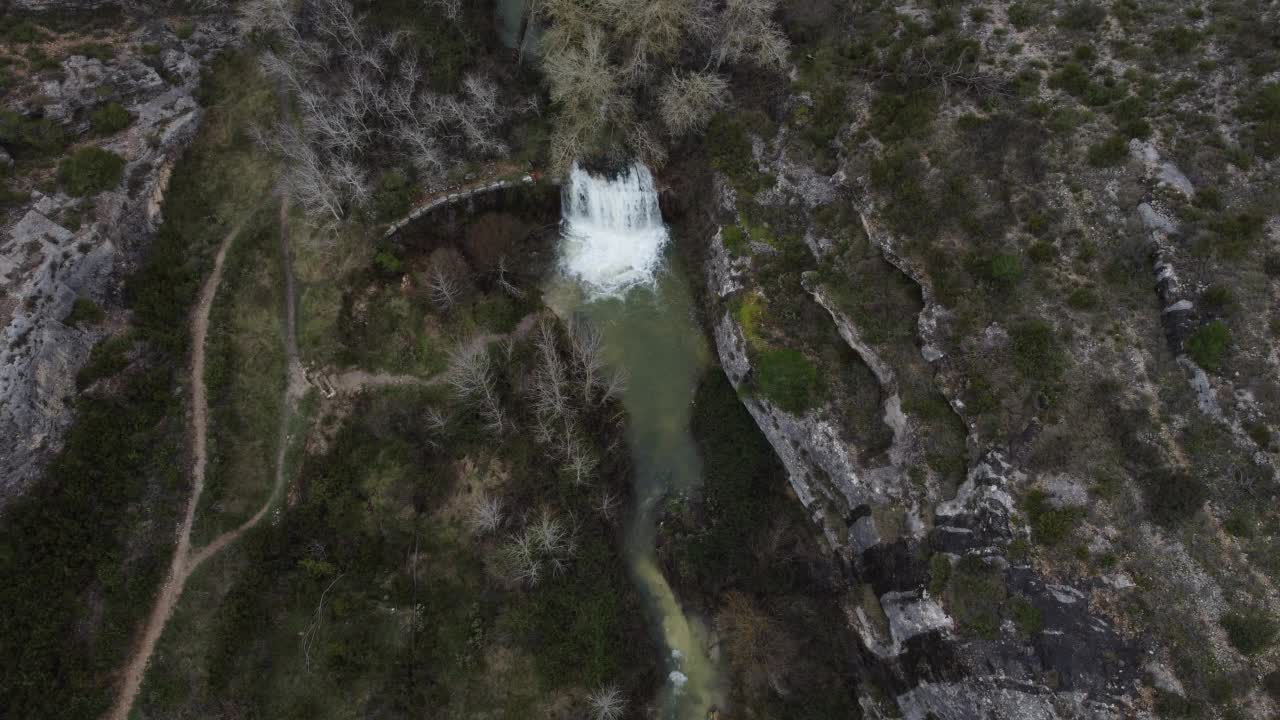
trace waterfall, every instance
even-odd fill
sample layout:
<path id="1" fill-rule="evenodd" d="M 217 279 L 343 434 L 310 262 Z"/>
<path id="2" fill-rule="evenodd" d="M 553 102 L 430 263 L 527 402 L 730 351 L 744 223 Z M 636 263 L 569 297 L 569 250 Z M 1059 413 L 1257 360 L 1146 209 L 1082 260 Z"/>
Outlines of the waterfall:
<path id="1" fill-rule="evenodd" d="M 621 398 L 628 415 L 628 442 L 635 464 L 631 510 L 626 521 L 624 553 L 661 654 L 667 679 L 654 702 L 659 720 L 703 720 L 725 697 L 719 671 L 711 656 L 707 624 L 687 615 L 663 573 L 655 551 L 656 523 L 666 499 L 686 494 L 701 483 L 701 462 L 689 431 L 692 394 L 710 353 L 691 315 L 691 302 L 678 257 L 663 273 L 663 250 L 668 239 L 651 173 L 639 163 L 612 177 L 595 176 L 575 165 L 562 195 L 562 236 L 559 273 L 546 294 L 563 318 L 579 313 L 602 330 L 605 362 L 629 376 Z M 629 293 L 640 286 L 652 292 Z"/>
<path id="2" fill-rule="evenodd" d="M 644 165 L 636 163 L 612 178 L 593 175 L 575 164 L 571 170 L 570 181 L 564 190 L 563 205 L 564 241 L 561 262 L 562 272 L 580 283 L 590 298 L 623 296 L 632 287 L 653 285 L 668 234 L 662 219 L 652 175 Z"/>

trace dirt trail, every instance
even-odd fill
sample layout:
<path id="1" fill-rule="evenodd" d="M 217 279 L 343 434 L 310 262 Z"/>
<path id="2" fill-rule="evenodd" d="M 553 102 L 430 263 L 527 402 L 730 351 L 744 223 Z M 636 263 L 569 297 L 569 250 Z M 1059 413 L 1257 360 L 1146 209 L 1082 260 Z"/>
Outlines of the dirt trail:
<path id="1" fill-rule="evenodd" d="M 126 720 L 145 676 L 147 664 L 189 577 L 199 566 L 262 521 L 279 497 L 284 486 L 289 430 L 307 388 L 297 349 L 295 285 L 289 243 L 288 196 L 282 198 L 280 214 L 280 247 L 285 285 L 285 325 L 282 339 L 287 368 L 287 379 L 277 441 L 275 476 L 270 496 L 252 517 L 238 527 L 225 533 L 197 551 L 191 548 L 190 537 L 195 515 L 203 489 L 207 455 L 208 402 L 204 376 L 205 344 L 211 307 L 220 282 L 226 254 L 239 230 L 239 225 L 225 238 L 217 253 L 214 269 L 203 288 L 191 320 L 192 346 L 191 380 L 192 392 L 192 411 L 193 487 L 179 535 L 168 578 L 162 587 L 138 645 L 125 670 L 115 704 L 104 720 Z"/>
<path id="2" fill-rule="evenodd" d="M 274 482 L 269 497 L 253 516 L 240 526 L 217 537 L 207 545 L 195 552 L 188 567 L 188 572 L 194 571 L 205 560 L 219 552 L 245 532 L 258 524 L 276 503 L 285 485 L 287 453 L 289 446 L 289 429 L 298 412 L 300 402 L 306 392 L 307 384 L 299 356 L 296 335 L 296 295 L 289 235 L 288 196 L 282 200 L 279 221 L 282 270 L 285 282 L 285 324 L 282 339 L 287 371 L 287 381 L 278 432 Z"/>
<path id="3" fill-rule="evenodd" d="M 430 387 L 445 383 L 448 377 L 446 372 L 438 373 L 428 377 L 382 372 L 373 372 L 358 368 L 353 368 L 338 373 L 328 378 L 334 390 L 339 394 L 354 394 L 363 390 L 393 387 Z M 491 333 L 475 335 L 468 339 L 463 347 L 467 350 L 485 346 L 508 339 L 522 339 L 543 315 L 543 312 L 532 312 L 523 317 L 510 333 Z"/>
<path id="4" fill-rule="evenodd" d="M 280 250 L 285 289 L 283 347 L 286 360 L 287 380 L 278 434 L 274 481 L 271 494 L 254 515 L 240 526 L 221 535 L 197 551 L 191 548 L 190 536 L 203 488 L 207 456 L 208 399 L 204 379 L 205 345 L 211 308 L 219 286 L 227 253 L 241 226 L 237 225 L 223 240 L 216 254 L 214 268 L 202 289 L 191 319 L 192 350 L 191 373 L 192 401 L 192 487 L 168 577 L 147 620 L 139 643 L 125 668 L 115 703 L 103 720 L 126 720 L 143 681 L 149 660 L 189 577 L 201 564 L 221 551 L 264 519 L 278 500 L 285 486 L 289 431 L 308 385 L 299 357 L 296 329 L 296 295 L 289 236 L 288 195 L 282 199 L 280 213 Z M 368 387 L 408 386 L 430 386 L 444 381 L 443 373 L 430 379 L 356 370 L 346 371 L 334 379 L 339 392 L 353 393 Z M 512 333 L 478 335 L 468 340 L 468 345 L 485 345 L 509 337 L 523 337 L 532 327 L 541 314 L 531 313 L 522 319 Z"/>
<path id="5" fill-rule="evenodd" d="M 190 536 L 204 484 L 207 455 L 206 445 L 208 405 L 204 380 L 205 344 L 211 307 L 222 276 L 226 256 L 243 223 L 238 223 L 221 242 L 216 254 L 213 270 L 202 289 L 190 321 L 192 344 L 191 377 L 192 399 L 192 488 L 178 536 L 178 541 L 166 581 L 161 588 L 143 631 L 141 639 L 126 667 L 114 706 L 107 716 L 111 720 L 125 720 L 143 680 L 147 663 L 180 595 L 190 571 Z"/>

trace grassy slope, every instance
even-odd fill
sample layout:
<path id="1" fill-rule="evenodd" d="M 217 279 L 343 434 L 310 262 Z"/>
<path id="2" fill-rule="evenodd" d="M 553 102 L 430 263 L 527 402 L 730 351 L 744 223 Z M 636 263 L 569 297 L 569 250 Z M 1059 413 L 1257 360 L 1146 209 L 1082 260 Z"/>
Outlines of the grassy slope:
<path id="1" fill-rule="evenodd" d="M 263 185 L 242 171 L 254 152 L 242 129 L 259 107 L 250 84 L 242 82 L 253 67 L 242 55 L 219 59 L 200 94 L 210 113 L 196 141 L 175 168 L 165 206 L 165 219 L 146 263 L 126 284 L 128 302 L 134 313 L 134 334 L 143 344 L 142 356 L 107 391 L 79 398 L 77 419 L 44 481 L 8 511 L 0 535 L 0 652 L 7 660 L 0 686 L 0 705 L 22 717 L 97 717 L 109 697 L 110 674 L 119 663 L 165 569 L 171 547 L 157 540 L 171 537 L 187 482 L 182 469 L 180 396 L 171 392 L 185 363 L 187 314 L 218 238 L 262 195 Z"/>

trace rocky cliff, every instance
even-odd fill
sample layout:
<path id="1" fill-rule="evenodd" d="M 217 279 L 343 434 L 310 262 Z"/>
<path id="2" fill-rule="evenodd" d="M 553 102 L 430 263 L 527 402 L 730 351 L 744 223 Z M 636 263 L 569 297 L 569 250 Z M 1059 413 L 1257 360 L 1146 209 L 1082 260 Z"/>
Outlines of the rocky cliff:
<path id="1" fill-rule="evenodd" d="M 161 216 L 168 174 L 202 118 L 195 96 L 202 63 L 232 39 L 228 25 L 210 21 L 187 27 L 171 21 L 123 20 L 111 27 L 107 43 L 81 36 L 78 31 L 40 31 L 31 45 L 45 56 L 66 53 L 54 67 L 28 67 L 4 98 L 4 109 L 29 121 L 57 127 L 71 140 L 63 155 L 88 147 L 102 148 L 124 158 L 124 168 L 117 186 L 89 196 L 71 196 L 53 179 L 52 160 L 19 162 L 13 185 L 30 190 L 30 200 L 7 211 L 0 234 L 0 326 L 4 327 L 0 365 L 0 503 L 21 493 L 40 473 L 70 419 L 77 388 L 76 376 L 95 343 L 121 326 L 121 279 L 145 250 Z M 96 130 L 90 118 L 95 110 L 113 102 L 129 112 L 128 126 L 113 130 Z M 105 319 L 81 319 L 72 314 L 75 307 L 105 309 Z M 39 28 L 39 16 L 26 20 Z"/>

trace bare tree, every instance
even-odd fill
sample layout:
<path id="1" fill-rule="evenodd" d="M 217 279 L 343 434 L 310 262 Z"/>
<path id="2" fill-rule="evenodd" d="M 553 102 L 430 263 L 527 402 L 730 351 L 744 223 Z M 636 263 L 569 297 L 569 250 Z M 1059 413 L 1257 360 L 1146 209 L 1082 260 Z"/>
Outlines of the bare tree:
<path id="1" fill-rule="evenodd" d="M 588 704 L 593 720 L 620 720 L 624 715 L 627 703 L 625 696 L 616 685 L 607 685 L 599 688 L 588 695 Z"/>
<path id="2" fill-rule="evenodd" d="M 507 421 L 498 393 L 496 381 L 486 347 L 477 341 L 460 345 L 450 355 L 446 381 L 457 397 L 477 408 L 486 420 L 487 428 L 493 432 L 500 432 L 506 427 Z"/>
<path id="3" fill-rule="evenodd" d="M 498 101 L 498 90 L 490 79 L 469 73 L 463 80 L 463 93 L 460 97 L 425 93 L 421 100 L 421 119 L 424 124 L 445 138 L 459 144 L 470 151 L 483 155 L 499 155 L 507 153 L 507 145 L 496 138 L 496 131 L 510 116 L 510 109 Z"/>
<path id="4" fill-rule="evenodd" d="M 440 311 L 447 311 L 453 307 L 462 294 L 462 287 L 443 267 L 435 266 L 429 271 L 426 284 L 432 301 Z"/>
<path id="5" fill-rule="evenodd" d="M 566 431 L 561 449 L 561 453 L 565 460 L 565 469 L 572 474 L 574 485 L 585 485 L 592 480 L 599 461 L 597 457 L 590 447 L 570 425 L 566 423 Z"/>
<path id="6" fill-rule="evenodd" d="M 618 369 L 611 373 L 600 397 L 600 402 L 603 403 L 615 398 L 620 398 L 627 386 L 627 382 L 628 378 L 625 370 Z"/>
<path id="7" fill-rule="evenodd" d="M 524 534 L 530 544 L 554 574 L 561 575 L 567 568 L 569 563 L 576 553 L 576 532 L 553 514 L 545 505 L 533 520 L 526 526 Z"/>
<path id="8" fill-rule="evenodd" d="M 725 6 L 716 19 L 714 34 L 717 38 L 718 63 L 746 61 L 763 68 L 785 69 L 788 61 L 789 43 L 781 28 L 771 19 L 779 0 L 726 0 Z"/>
<path id="9" fill-rule="evenodd" d="M 607 490 L 602 490 L 596 498 L 593 509 L 603 517 L 611 520 L 619 505 L 619 501 L 615 494 Z"/>
<path id="10" fill-rule="evenodd" d="M 455 22 L 461 17 L 462 0 L 424 0 L 424 5 L 431 9 L 433 7 L 439 10 L 448 19 Z"/>
<path id="11" fill-rule="evenodd" d="M 472 532 L 479 535 L 495 532 L 501 525 L 504 518 L 503 505 L 500 498 L 495 497 L 481 491 L 472 502 L 469 511 L 467 521 Z"/>
<path id="12" fill-rule="evenodd" d="M 502 581 L 518 585 L 536 586 L 542 577 L 543 571 L 542 561 L 538 554 L 533 540 L 525 533 L 511 536 L 492 558 L 489 570 Z"/>
<path id="13" fill-rule="evenodd" d="M 498 259 L 497 272 L 497 283 L 501 289 L 513 298 L 519 300 L 525 298 L 525 292 L 510 281 L 507 277 L 506 256 L 501 254 Z"/>
<path id="14" fill-rule="evenodd" d="M 550 88 L 551 99 L 561 108 L 552 143 L 553 160 L 557 167 L 564 168 L 605 136 L 608 129 L 632 127 L 634 114 L 634 101 L 626 90 L 622 73 L 610 59 L 605 34 L 600 28 L 592 26 L 585 30 L 580 42 L 567 45 L 559 51 L 546 53 L 543 66 Z"/>
<path id="15" fill-rule="evenodd" d="M 577 551 L 576 530 L 559 519 L 548 509 L 543 507 L 537 515 L 528 521 L 522 531 L 511 535 L 507 541 L 491 559 L 490 571 L 503 582 L 533 586 L 538 584 L 547 572 L 558 575 L 566 571 Z"/>
<path id="16" fill-rule="evenodd" d="M 673 60 L 687 43 L 690 37 L 706 33 L 709 24 L 707 15 L 703 10 L 707 4 L 693 0 L 650 0 L 646 2 L 635 2 L 631 0 L 604 0 L 603 5 L 608 8 L 616 37 L 630 42 L 623 65 L 625 74 L 631 84 L 639 85 L 650 76 L 654 68 Z"/>
<path id="17" fill-rule="evenodd" d="M 344 573 L 334 578 L 322 592 L 313 615 L 313 621 L 302 634 L 302 648 L 304 655 L 304 668 L 310 669 L 311 650 L 312 650 L 323 629 L 324 611 L 325 604 L 328 593 L 345 575 Z"/>
<path id="18" fill-rule="evenodd" d="M 570 345 L 574 365 L 578 375 L 583 403 L 590 403 L 596 391 L 600 387 L 605 365 L 602 354 L 602 337 L 600 331 L 591 323 L 583 321 L 574 321 L 570 327 Z"/>
<path id="19" fill-rule="evenodd" d="M 539 360 L 539 364 L 534 372 L 532 381 L 535 409 L 542 420 L 550 422 L 561 421 L 569 416 L 570 406 L 567 370 L 558 350 L 556 334 L 552 323 L 545 321 L 538 325 L 535 343 Z"/>
<path id="20" fill-rule="evenodd" d="M 721 76 L 712 72 L 702 72 L 682 73 L 674 72 L 660 90 L 658 102 L 660 116 L 668 129 L 674 136 L 704 128 L 716 110 L 724 105 L 728 97 L 728 82 Z"/>
<path id="21" fill-rule="evenodd" d="M 430 406 L 424 413 L 424 419 L 426 426 L 431 433 L 441 433 L 447 428 L 449 420 L 448 416 L 435 406 Z"/>
<path id="22" fill-rule="evenodd" d="M 415 53 L 403 47 L 404 31 L 379 34 L 368 33 L 350 0 L 306 0 L 296 12 L 291 0 L 249 0 L 241 8 L 240 25 L 248 31 L 271 33 L 280 41 L 261 58 L 265 73 L 287 85 L 295 93 L 298 118 L 296 132 L 284 134 L 274 144 L 286 161 L 286 174 L 306 210 L 342 219 L 353 208 L 363 205 L 371 195 L 366 159 L 373 146 L 392 147 L 412 163 L 428 186 L 438 185 L 454 164 L 478 157 L 500 156 L 508 152 L 499 130 L 511 115 L 512 103 L 504 102 L 495 83 L 479 74 L 468 75 L 458 95 L 441 95 L 424 90 L 429 68 Z M 449 15 L 462 10 L 461 0 L 424 0 L 438 5 Z"/>
<path id="23" fill-rule="evenodd" d="M 237 24 L 242 32 L 246 34 L 256 32 L 266 33 L 291 31 L 293 27 L 293 13 L 288 0 L 250 0 L 239 5 L 237 9 Z"/>
<path id="24" fill-rule="evenodd" d="M 328 164 L 296 127 L 282 122 L 270 133 L 254 128 L 255 138 L 268 149 L 282 156 L 286 162 L 284 180 L 301 206 L 309 213 L 330 215 L 334 220 L 341 220 L 345 213 L 341 191 Z"/>

